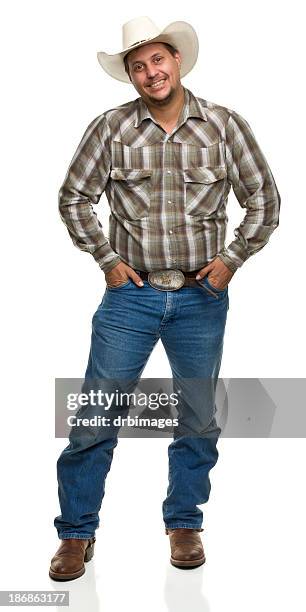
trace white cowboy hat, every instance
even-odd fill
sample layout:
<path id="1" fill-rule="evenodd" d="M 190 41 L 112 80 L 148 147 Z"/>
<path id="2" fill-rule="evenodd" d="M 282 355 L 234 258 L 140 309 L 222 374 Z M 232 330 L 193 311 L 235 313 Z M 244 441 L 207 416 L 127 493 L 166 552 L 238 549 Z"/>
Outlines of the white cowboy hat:
<path id="1" fill-rule="evenodd" d="M 182 60 L 180 70 L 181 78 L 190 72 L 197 60 L 199 46 L 197 34 L 191 25 L 183 21 L 177 21 L 170 24 L 161 31 L 149 17 L 144 16 L 135 18 L 126 23 L 122 27 L 123 50 L 115 54 L 109 54 L 102 52 L 97 53 L 98 60 L 103 69 L 111 76 L 116 79 L 130 84 L 129 78 L 125 70 L 123 59 L 128 52 L 136 48 L 152 42 L 162 42 L 169 43 L 180 52 Z"/>

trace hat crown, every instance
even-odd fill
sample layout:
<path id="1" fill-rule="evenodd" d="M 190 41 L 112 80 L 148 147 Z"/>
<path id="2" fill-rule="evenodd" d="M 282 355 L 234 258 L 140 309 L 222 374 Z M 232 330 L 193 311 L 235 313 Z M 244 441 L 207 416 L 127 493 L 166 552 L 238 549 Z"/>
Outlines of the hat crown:
<path id="1" fill-rule="evenodd" d="M 135 18 L 123 24 L 122 29 L 122 33 L 123 49 L 126 49 L 135 45 L 140 42 L 148 40 L 153 38 L 159 35 L 161 31 L 160 30 L 149 17 L 144 16 Z"/>

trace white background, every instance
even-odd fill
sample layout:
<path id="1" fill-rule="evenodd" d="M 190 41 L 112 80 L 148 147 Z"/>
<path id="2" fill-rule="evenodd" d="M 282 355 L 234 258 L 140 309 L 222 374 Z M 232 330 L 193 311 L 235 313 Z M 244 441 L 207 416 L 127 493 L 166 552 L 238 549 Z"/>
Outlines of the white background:
<path id="1" fill-rule="evenodd" d="M 132 86 L 111 79 L 98 64 L 96 51 L 118 52 L 121 48 L 121 24 L 145 13 L 161 27 L 180 19 L 193 24 L 201 41 L 198 63 L 182 83 L 198 96 L 236 110 L 247 119 L 269 163 L 282 198 L 280 224 L 265 248 L 244 264 L 229 283 L 230 305 L 220 377 L 305 377 L 305 313 L 304 287 L 305 235 L 305 163 L 304 28 L 300 1 L 246 3 L 238 0 L 176 5 L 158 0 L 153 4 L 67 0 L 47 2 L 30 1 L 8 4 L 2 17 L 1 207 L 2 285 L 2 425 L 1 462 L 3 473 L 1 513 L 1 589 L 58 589 L 62 587 L 48 578 L 49 561 L 60 543 L 52 521 L 59 512 L 57 498 L 56 459 L 68 441 L 54 438 L 54 377 L 82 377 L 87 363 L 92 316 L 105 291 L 104 275 L 91 256 L 75 249 L 57 213 L 57 195 L 69 163 L 88 123 L 104 111 L 139 96 Z M 167 440 L 119 440 L 102 507 L 95 556 L 81 579 L 61 585 L 70 591 L 71 609 L 109 610 L 125 609 L 179 612 L 185 610 L 222 612 L 226 609 L 256 611 L 303 609 L 302 585 L 305 568 L 305 439 L 219 440 L 219 461 L 211 473 L 212 493 L 204 512 L 203 542 L 208 562 L 200 568 L 186 573 L 169 565 L 169 545 L 162 521 L 161 505 L 167 490 Z M 170 368 L 160 342 L 151 356 L 143 376 L 170 376 Z M 227 245 L 244 214 L 232 193 L 228 207 L 229 221 Z M 106 229 L 109 211 L 104 194 L 96 211 Z"/>

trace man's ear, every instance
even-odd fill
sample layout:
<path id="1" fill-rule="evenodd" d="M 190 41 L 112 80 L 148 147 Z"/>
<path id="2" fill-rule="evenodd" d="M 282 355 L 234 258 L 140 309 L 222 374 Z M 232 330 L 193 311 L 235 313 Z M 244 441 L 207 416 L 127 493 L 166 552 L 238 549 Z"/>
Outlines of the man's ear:
<path id="1" fill-rule="evenodd" d="M 174 56 L 178 64 L 180 70 L 181 67 L 181 62 L 182 64 L 181 56 L 179 52 L 176 52 Z"/>

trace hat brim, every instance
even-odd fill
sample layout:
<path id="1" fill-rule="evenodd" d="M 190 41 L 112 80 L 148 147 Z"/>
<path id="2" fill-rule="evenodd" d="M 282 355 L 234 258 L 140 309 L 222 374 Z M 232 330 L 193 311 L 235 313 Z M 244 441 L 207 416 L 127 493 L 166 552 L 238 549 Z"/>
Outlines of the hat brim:
<path id="1" fill-rule="evenodd" d="M 197 60 L 199 48 L 198 37 L 193 27 L 185 21 L 178 21 L 172 23 L 168 26 L 157 36 L 135 45 L 131 48 L 125 49 L 117 54 L 108 54 L 104 52 L 98 52 L 97 57 L 100 64 L 104 71 L 112 77 L 118 80 L 127 83 L 131 82 L 125 70 L 123 58 L 131 51 L 139 47 L 155 42 L 163 42 L 168 43 L 175 47 L 180 53 L 182 59 L 180 72 L 181 78 L 191 71 Z"/>

